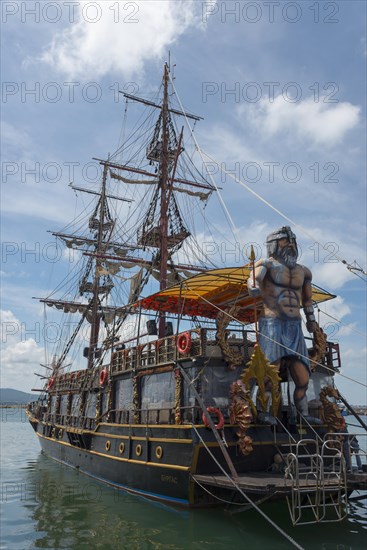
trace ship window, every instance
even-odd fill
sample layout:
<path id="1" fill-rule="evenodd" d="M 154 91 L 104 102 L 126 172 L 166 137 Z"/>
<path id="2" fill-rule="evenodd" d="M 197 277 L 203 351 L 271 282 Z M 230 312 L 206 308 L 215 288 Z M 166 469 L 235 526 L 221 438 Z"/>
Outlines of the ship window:
<path id="1" fill-rule="evenodd" d="M 229 388 L 231 383 L 239 379 L 243 370 L 242 366 L 238 367 L 233 370 L 229 370 L 224 364 L 216 366 L 210 366 L 206 367 L 200 379 L 202 398 L 207 405 L 226 409 L 225 408 L 229 406 Z M 185 383 L 185 393 L 184 397 L 186 406 L 193 406 L 195 403 L 195 396 L 193 393 L 192 389 L 187 389 Z M 195 378 L 199 373 L 201 369 L 197 368 L 194 376 L 194 372 L 190 372 L 190 377 Z"/>
<path id="2" fill-rule="evenodd" d="M 86 413 L 86 417 L 90 418 L 94 418 L 96 414 L 96 406 L 97 394 L 93 393 L 88 394 L 87 402 Z"/>
<path id="3" fill-rule="evenodd" d="M 72 400 L 71 415 L 74 416 L 79 416 L 80 414 L 80 401 L 81 397 L 80 394 L 75 394 L 72 396 Z"/>
<path id="4" fill-rule="evenodd" d="M 50 410 L 51 414 L 54 414 L 55 412 L 56 401 L 56 397 L 55 395 L 51 397 L 51 401 Z"/>
<path id="5" fill-rule="evenodd" d="M 132 410 L 133 382 L 132 378 L 128 378 L 123 380 L 117 380 L 115 387 L 115 406 L 116 410 Z"/>
<path id="6" fill-rule="evenodd" d="M 159 373 L 142 377 L 141 384 L 141 409 L 167 409 L 175 407 L 175 380 L 174 371 L 169 371 L 171 372 Z"/>
<path id="7" fill-rule="evenodd" d="M 61 397 L 60 408 L 60 414 L 62 415 L 66 415 L 67 413 L 68 395 L 66 394 Z"/>

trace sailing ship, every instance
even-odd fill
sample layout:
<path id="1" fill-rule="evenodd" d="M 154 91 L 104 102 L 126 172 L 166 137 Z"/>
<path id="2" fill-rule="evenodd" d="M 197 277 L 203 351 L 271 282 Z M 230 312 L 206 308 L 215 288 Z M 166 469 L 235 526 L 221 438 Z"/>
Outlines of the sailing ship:
<path id="1" fill-rule="evenodd" d="M 99 191 L 70 185 L 75 192 L 92 194 L 93 208 L 87 219 L 88 234 L 77 226 L 53 233 L 70 249 L 76 250 L 79 258 L 70 274 L 72 295 L 64 282 L 61 298 L 54 293 L 40 300 L 46 306 L 58 309 L 61 314 L 78 318 L 67 341 L 61 335 L 43 373 L 39 399 L 29 404 L 26 413 L 46 455 L 112 486 L 171 504 L 194 507 L 226 503 L 230 506 L 257 506 L 268 499 L 287 499 L 293 525 L 307 521 L 340 520 L 345 516 L 348 494 L 355 489 L 366 487 L 366 474 L 348 475 L 346 467 L 334 376 L 341 368 L 338 344 L 324 340 L 314 363 L 312 387 L 307 391 L 311 415 L 307 420 L 294 409 L 288 380 L 281 382 L 257 344 L 257 319 L 263 303 L 250 295 L 246 284 L 254 269 L 254 253 L 244 267 L 220 267 L 199 261 L 199 245 L 186 219 L 194 218 L 188 206 L 184 217 L 181 199 L 205 204 L 218 189 L 213 181 L 194 167 L 183 130 L 201 119 L 185 110 L 176 95 L 169 65 L 165 64 L 159 102 L 124 93 L 126 103 L 148 111 L 115 154 L 98 160 L 103 171 Z M 263 382 L 271 379 L 273 398 L 271 413 L 260 415 L 261 403 L 267 405 Z M 333 295 L 314 285 L 311 292 L 314 303 L 332 299 Z M 111 192 L 112 183 L 126 192 Z M 81 335 L 87 326 L 87 346 Z"/>

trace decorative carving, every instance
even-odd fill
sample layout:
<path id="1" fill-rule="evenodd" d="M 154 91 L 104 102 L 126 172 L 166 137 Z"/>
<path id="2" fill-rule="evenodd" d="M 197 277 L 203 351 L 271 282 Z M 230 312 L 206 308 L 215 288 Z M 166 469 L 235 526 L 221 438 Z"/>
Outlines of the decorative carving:
<path id="1" fill-rule="evenodd" d="M 111 412 L 113 408 L 113 398 L 112 385 L 110 382 L 108 390 L 108 400 L 107 409 L 108 411 L 106 417 L 106 421 L 109 421 L 111 416 Z"/>
<path id="2" fill-rule="evenodd" d="M 226 328 L 231 320 L 231 315 L 235 316 L 237 310 L 236 306 L 232 306 L 228 312 L 220 311 L 216 319 L 216 325 L 217 329 L 216 336 L 216 340 L 222 352 L 222 357 L 226 362 L 229 370 L 235 370 L 235 368 L 243 364 L 243 355 L 232 349 L 227 339 L 229 332 Z"/>
<path id="3" fill-rule="evenodd" d="M 340 410 L 335 402 L 331 402 L 327 397 L 331 397 L 335 399 L 339 399 L 339 394 L 337 390 L 331 386 L 325 386 L 320 393 L 320 399 L 322 403 L 323 407 L 323 415 L 326 423 L 330 432 L 338 432 L 342 431 L 345 427 L 345 421 Z"/>
<path id="4" fill-rule="evenodd" d="M 181 374 L 179 369 L 175 369 L 174 373 L 175 375 L 175 383 L 176 381 L 175 390 L 175 424 L 179 425 L 180 423 L 181 425 L 181 395 L 182 381 Z"/>
<path id="5" fill-rule="evenodd" d="M 261 405 L 263 412 L 267 411 L 269 397 L 267 394 L 265 387 L 267 381 L 270 381 L 272 401 L 271 410 L 273 415 L 276 416 L 279 408 L 281 396 L 279 389 L 279 383 L 281 379 L 278 374 L 278 367 L 269 363 L 260 346 L 256 343 L 251 359 L 247 364 L 248 366 L 241 375 L 241 380 L 248 391 L 251 389 L 250 381 L 253 380 L 257 382 L 258 388 L 257 399 Z M 257 415 L 257 409 L 250 397 L 249 401 L 252 411 Z"/>
<path id="6" fill-rule="evenodd" d="M 230 391 L 230 422 L 233 424 L 238 424 L 238 430 L 236 433 L 239 439 L 239 446 L 240 452 L 244 455 L 250 454 L 253 450 L 251 437 L 246 435 L 246 431 L 252 420 L 249 392 L 241 381 L 241 379 L 231 384 Z"/>
<path id="7" fill-rule="evenodd" d="M 95 415 L 95 419 L 97 423 L 102 419 L 100 419 L 102 404 L 102 392 L 100 392 L 96 397 L 96 404 Z"/>
<path id="8" fill-rule="evenodd" d="M 134 375 L 133 380 L 133 414 L 135 424 L 140 422 L 140 413 L 139 408 L 140 404 L 139 391 L 139 377 Z"/>
<path id="9" fill-rule="evenodd" d="M 316 371 L 317 363 L 322 363 L 325 356 L 327 344 L 327 336 L 316 321 L 316 327 L 314 333 L 313 332 L 314 340 L 313 347 L 309 354 L 310 358 L 310 364 L 312 372 Z"/>
<path id="10" fill-rule="evenodd" d="M 72 398 L 73 394 L 69 392 L 67 402 L 66 419 L 65 424 L 70 424 L 71 419 L 72 405 Z"/>
<path id="11" fill-rule="evenodd" d="M 57 394 L 55 404 L 55 410 L 54 408 L 55 413 L 55 417 L 60 414 L 61 395 L 62 394 Z"/>

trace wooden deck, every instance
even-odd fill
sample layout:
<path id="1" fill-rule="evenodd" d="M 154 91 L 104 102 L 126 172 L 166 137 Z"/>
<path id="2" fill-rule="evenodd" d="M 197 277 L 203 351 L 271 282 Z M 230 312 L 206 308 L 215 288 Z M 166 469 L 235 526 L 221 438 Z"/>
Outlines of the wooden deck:
<path id="1" fill-rule="evenodd" d="M 285 479 L 283 474 L 275 474 L 269 473 L 256 472 L 252 473 L 240 474 L 235 481 L 236 485 L 246 492 L 251 493 L 264 494 L 279 493 L 290 494 L 293 486 L 292 479 Z M 233 489 L 234 485 L 229 478 L 223 475 L 194 475 L 193 477 L 199 484 L 214 487 L 228 489 Z M 299 487 L 301 491 L 314 490 L 321 487 L 313 475 L 309 474 L 307 477 L 301 475 L 299 481 Z M 339 485 L 339 479 L 335 476 L 331 476 L 324 479 L 323 486 L 326 490 L 331 490 Z"/>

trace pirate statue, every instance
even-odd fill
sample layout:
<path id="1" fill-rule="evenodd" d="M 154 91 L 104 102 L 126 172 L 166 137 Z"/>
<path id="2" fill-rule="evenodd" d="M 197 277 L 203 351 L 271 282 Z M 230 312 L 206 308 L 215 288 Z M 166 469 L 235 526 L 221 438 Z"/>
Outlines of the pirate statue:
<path id="1" fill-rule="evenodd" d="M 306 345 L 302 330 L 302 321 L 300 312 L 301 304 L 307 320 L 306 327 L 311 334 L 316 330 L 316 322 L 312 302 L 311 271 L 306 267 L 297 263 L 298 251 L 295 235 L 289 226 L 285 226 L 267 236 L 267 259 L 261 259 L 255 263 L 254 276 L 254 281 L 249 278 L 248 283 L 249 294 L 256 297 L 261 295 L 263 302 L 263 312 L 259 320 L 259 343 L 269 362 L 279 366 L 281 379 L 287 379 L 288 373 L 295 383 L 294 402 L 297 411 L 309 421 L 318 421 L 309 416 L 306 392 L 311 372 Z"/>

